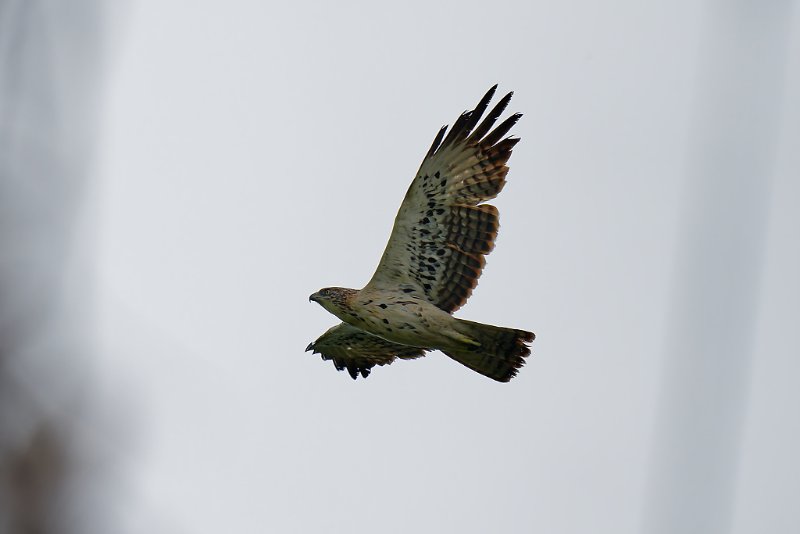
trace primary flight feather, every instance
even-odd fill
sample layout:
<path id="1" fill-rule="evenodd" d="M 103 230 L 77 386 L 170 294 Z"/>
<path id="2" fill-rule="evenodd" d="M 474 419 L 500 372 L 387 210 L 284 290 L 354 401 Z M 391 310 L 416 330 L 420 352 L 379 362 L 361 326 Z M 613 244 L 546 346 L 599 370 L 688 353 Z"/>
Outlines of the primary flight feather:
<path id="1" fill-rule="evenodd" d="M 499 226 L 497 208 L 482 203 L 498 195 L 506 182 L 507 162 L 519 138 L 504 137 L 522 115 L 513 114 L 494 128 L 496 122 L 507 106 L 513 93 L 507 93 L 481 121 L 496 90 L 495 84 L 471 111 L 463 112 L 446 135 L 447 126 L 440 129 L 401 205 L 388 243 L 373 277 L 363 289 L 325 288 L 308 297 L 344 321 L 327 331 L 305 349 L 320 353 L 324 360 L 332 360 L 338 370 L 346 369 L 355 380 L 359 374 L 366 378 L 374 365 L 386 365 L 397 359 L 413 359 L 437 348 L 455 360 L 487 377 L 504 382 L 514 377 L 530 352 L 528 345 L 536 337 L 531 332 L 482 324 L 455 318 L 451 314 L 466 302 L 476 285 L 485 263 L 485 256 L 492 250 Z"/>

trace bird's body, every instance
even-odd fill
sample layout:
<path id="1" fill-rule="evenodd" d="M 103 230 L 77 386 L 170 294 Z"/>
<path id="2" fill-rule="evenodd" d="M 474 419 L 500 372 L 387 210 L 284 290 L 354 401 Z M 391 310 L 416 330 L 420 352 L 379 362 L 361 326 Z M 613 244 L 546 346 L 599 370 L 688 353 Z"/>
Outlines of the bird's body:
<path id="1" fill-rule="evenodd" d="M 440 349 L 459 347 L 469 343 L 470 339 L 458 331 L 458 320 L 419 296 L 388 290 L 367 288 L 360 291 L 350 290 L 344 306 L 323 306 L 343 321 L 360 329 L 394 343 L 422 348 L 436 347 Z M 329 288 L 333 290 L 346 288 Z"/>
<path id="2" fill-rule="evenodd" d="M 422 356 L 426 351 L 437 349 L 474 370 L 498 381 L 508 381 L 516 374 L 530 351 L 526 344 L 535 338 L 531 332 L 482 324 L 455 318 L 451 313 L 464 304 L 476 285 L 485 263 L 484 256 L 492 250 L 499 225 L 496 207 L 480 203 L 497 195 L 503 187 L 508 169 L 506 163 L 518 139 L 502 138 L 519 118 L 519 114 L 513 115 L 489 132 L 512 96 L 509 92 L 479 125 L 478 123 L 496 89 L 495 85 L 472 111 L 463 113 L 445 139 L 446 127 L 441 129 L 408 191 L 397 215 L 393 231 L 375 274 L 363 289 L 325 288 L 309 297 L 344 322 L 330 329 L 307 348 L 333 361 L 338 369 L 347 369 L 353 378 L 367 376 L 373 366 L 391 363 L 395 358 L 410 359 Z"/>

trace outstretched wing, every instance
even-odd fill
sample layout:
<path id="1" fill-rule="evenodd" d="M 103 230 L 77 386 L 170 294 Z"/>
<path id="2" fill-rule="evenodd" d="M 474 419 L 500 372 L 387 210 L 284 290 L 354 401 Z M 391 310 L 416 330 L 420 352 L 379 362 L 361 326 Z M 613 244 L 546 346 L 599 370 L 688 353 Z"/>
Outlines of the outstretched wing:
<path id="1" fill-rule="evenodd" d="M 323 360 L 332 360 L 338 371 L 346 369 L 352 378 L 356 379 L 359 374 L 365 378 L 370 374 L 371 370 L 375 365 L 383 366 L 392 363 L 396 358 L 405 359 L 412 359 L 424 356 L 425 349 L 393 343 L 359 329 L 346 323 L 342 323 L 329 329 L 313 343 L 309 344 L 306 350 L 321 354 Z"/>
<path id="2" fill-rule="evenodd" d="M 464 304 L 477 284 L 485 262 L 484 256 L 492 250 L 499 226 L 497 208 L 481 203 L 495 197 L 503 188 L 508 169 L 506 164 L 519 138 L 503 138 L 522 115 L 512 115 L 490 132 L 494 124 L 509 102 L 513 92 L 502 98 L 482 122 L 478 124 L 496 90 L 494 85 L 472 111 L 463 112 L 445 138 L 446 126 L 439 131 L 399 209 L 390 238 L 379 265 L 367 287 L 394 289 L 422 295 L 444 311 L 453 312 Z"/>

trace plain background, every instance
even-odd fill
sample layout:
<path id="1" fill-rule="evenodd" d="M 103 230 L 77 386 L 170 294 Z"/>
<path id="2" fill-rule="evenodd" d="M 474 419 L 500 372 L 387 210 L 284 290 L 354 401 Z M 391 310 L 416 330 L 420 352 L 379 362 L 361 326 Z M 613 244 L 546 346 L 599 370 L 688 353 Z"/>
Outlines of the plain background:
<path id="1" fill-rule="evenodd" d="M 611 532 L 640 533 L 658 477 L 658 413 L 670 357 L 680 352 L 685 334 L 674 327 L 687 301 L 680 291 L 685 242 L 701 228 L 692 178 L 709 56 L 716 21 L 753 4 L 714 2 L 620 2 L 429 2 L 378 3 L 135 2 L 101 18 L 106 37 L 92 174 L 76 239 L 94 267 L 90 317 L 97 355 L 90 364 L 94 395 L 120 418 L 102 439 L 119 450 L 116 522 L 131 532 Z M 362 287 L 378 262 L 403 194 L 437 130 L 474 105 L 492 84 L 516 92 L 508 112 L 523 111 L 507 187 L 493 203 L 501 210 L 501 231 L 478 287 L 458 317 L 532 330 L 538 335 L 527 365 L 510 384 L 493 383 L 436 352 L 419 361 L 397 362 L 355 382 L 303 348 L 337 320 L 306 298 L 323 286 Z M 798 224 L 800 145 L 800 14 L 783 5 L 784 48 L 775 78 L 737 80 L 764 89 L 773 118 L 766 174 L 755 177 L 763 204 L 750 284 L 744 387 L 736 391 L 734 446 L 725 532 L 794 532 L 800 524 L 800 481 L 796 330 L 800 316 Z M 723 185 L 710 196 L 721 203 L 741 201 Z M 738 259 L 735 250 L 715 267 L 722 273 Z M 711 348 L 717 366 L 724 378 L 725 359 Z"/>

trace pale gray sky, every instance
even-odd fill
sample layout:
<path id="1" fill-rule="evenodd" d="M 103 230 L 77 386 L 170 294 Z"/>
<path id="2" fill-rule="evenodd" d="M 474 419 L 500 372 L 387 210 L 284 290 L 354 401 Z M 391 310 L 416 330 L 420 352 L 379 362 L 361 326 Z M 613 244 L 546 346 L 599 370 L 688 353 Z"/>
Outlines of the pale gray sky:
<path id="1" fill-rule="evenodd" d="M 131 531 L 204 533 L 309 532 L 484 532 L 640 533 L 651 481 L 657 409 L 667 348 L 680 347 L 682 332 L 671 329 L 685 233 L 695 129 L 710 28 L 726 9 L 722 2 L 673 2 L 409 2 L 389 7 L 370 3 L 138 2 L 110 13 L 104 84 L 87 228 L 83 238 L 97 246 L 97 386 L 128 413 L 123 471 L 129 505 L 119 512 Z M 376 266 L 404 192 L 440 125 L 452 122 L 493 84 L 516 92 L 508 112 L 523 112 L 507 186 L 494 203 L 501 211 L 501 231 L 478 287 L 458 317 L 531 330 L 538 334 L 528 364 L 510 384 L 493 383 L 439 354 L 380 368 L 358 382 L 302 349 L 337 320 L 306 298 L 322 286 L 362 287 Z M 797 241 L 800 120 L 800 19 L 796 9 L 786 23 L 791 30 L 780 87 L 771 176 L 763 176 L 768 210 L 752 331 L 752 361 L 740 413 L 743 421 L 733 492 L 732 533 L 793 532 L 800 524 L 800 481 L 797 373 L 800 252 Z"/>

